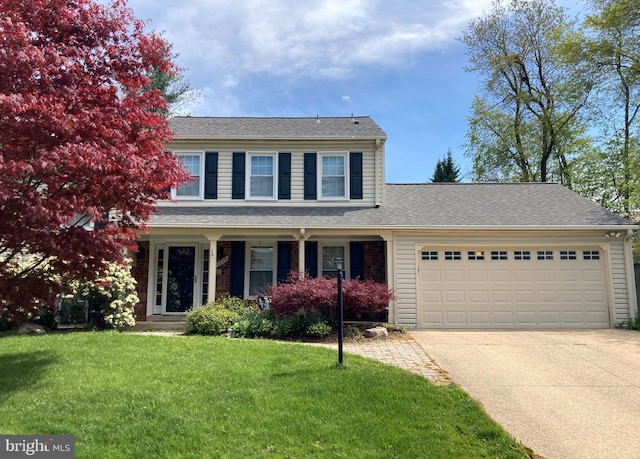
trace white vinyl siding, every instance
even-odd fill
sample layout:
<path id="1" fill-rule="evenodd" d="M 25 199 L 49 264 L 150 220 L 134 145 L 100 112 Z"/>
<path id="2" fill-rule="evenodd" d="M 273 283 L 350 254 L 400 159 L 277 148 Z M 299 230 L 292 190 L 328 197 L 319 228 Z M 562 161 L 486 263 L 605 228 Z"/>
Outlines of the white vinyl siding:
<path id="1" fill-rule="evenodd" d="M 270 143 L 265 142 L 252 144 L 232 143 L 221 145 L 209 145 L 202 143 L 197 143 L 197 148 L 202 148 L 202 151 L 218 151 L 218 196 L 215 203 L 219 205 L 246 206 L 251 201 L 249 197 L 249 188 L 245 184 L 245 200 L 231 200 L 232 156 L 234 152 L 244 152 L 248 153 L 265 151 L 270 152 L 278 151 L 291 153 L 291 199 L 284 200 L 272 199 L 256 199 L 261 206 L 297 206 L 312 207 L 335 206 L 338 202 L 340 206 L 349 207 L 373 206 L 376 202 L 376 174 L 382 175 L 385 171 L 380 166 L 376 169 L 374 153 L 374 141 L 366 142 L 362 141 L 351 144 L 344 142 L 334 141 L 321 143 L 309 141 L 292 144 L 286 142 Z M 362 152 L 363 179 L 363 199 L 351 200 L 347 198 L 327 199 L 321 199 L 321 190 L 317 189 L 318 195 L 318 200 L 304 200 L 303 164 L 304 158 L 304 153 L 314 152 L 319 155 L 327 151 L 347 151 Z M 195 146 L 182 143 L 184 151 Z M 180 203 L 163 202 L 159 205 L 180 205 Z M 210 206 L 211 202 L 204 201 L 196 205 Z M 245 182 L 249 172 L 249 168 L 245 167 Z M 346 155 L 347 173 L 350 156 Z M 318 168 L 316 172 L 319 177 L 322 171 Z M 273 191 L 277 199 L 277 186 Z M 347 177 L 346 193 L 349 193 Z M 383 183 L 383 178 L 378 178 L 379 183 Z M 277 168 L 274 176 L 277 181 Z M 382 195 L 382 191 L 377 194 Z"/>

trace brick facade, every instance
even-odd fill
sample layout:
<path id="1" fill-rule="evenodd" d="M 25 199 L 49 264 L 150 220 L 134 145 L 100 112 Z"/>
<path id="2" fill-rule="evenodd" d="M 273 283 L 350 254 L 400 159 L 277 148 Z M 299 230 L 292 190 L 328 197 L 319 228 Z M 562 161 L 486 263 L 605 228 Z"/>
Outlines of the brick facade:
<path id="1" fill-rule="evenodd" d="M 149 256 L 150 246 L 149 242 L 143 241 L 138 243 L 138 252 L 133 256 L 132 273 L 137 282 L 136 289 L 139 300 L 138 304 L 134 308 L 134 313 L 136 321 L 146 321 L 147 295 L 147 291 L 149 275 Z"/>
<path id="2" fill-rule="evenodd" d="M 365 279 L 370 279 L 380 283 L 386 283 L 385 245 L 385 241 L 368 241 L 364 243 L 364 252 L 365 262 L 364 275 Z"/>

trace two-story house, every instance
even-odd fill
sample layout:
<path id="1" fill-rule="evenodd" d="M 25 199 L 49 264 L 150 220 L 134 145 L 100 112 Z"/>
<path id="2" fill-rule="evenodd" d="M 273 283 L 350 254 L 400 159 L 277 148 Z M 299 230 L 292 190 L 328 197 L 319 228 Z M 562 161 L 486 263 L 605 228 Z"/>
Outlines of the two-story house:
<path id="1" fill-rule="evenodd" d="M 292 271 L 307 271 L 311 276 L 334 275 L 337 256 L 345 260 L 346 277 L 386 281 L 398 297 L 390 306 L 390 321 L 417 328 L 610 327 L 637 312 L 630 239 L 634 225 L 557 184 L 385 184 L 385 132 L 369 117 L 319 118 L 213 118 L 179 117 L 170 120 L 176 138 L 166 147 L 181 158 L 194 180 L 172 190 L 173 202 L 161 202 L 145 236 L 140 241 L 135 270 L 141 301 L 136 311 L 138 320 L 181 314 L 223 294 L 251 298 Z"/>

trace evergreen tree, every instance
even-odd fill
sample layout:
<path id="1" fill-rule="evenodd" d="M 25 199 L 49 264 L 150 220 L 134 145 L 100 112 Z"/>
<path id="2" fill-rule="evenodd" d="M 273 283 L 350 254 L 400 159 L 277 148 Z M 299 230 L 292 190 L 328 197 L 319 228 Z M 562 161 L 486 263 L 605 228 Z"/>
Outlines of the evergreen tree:
<path id="1" fill-rule="evenodd" d="M 460 167 L 455 165 L 452 156 L 451 149 L 447 153 L 446 157 L 441 160 L 438 160 L 431 182 L 459 182 Z"/>

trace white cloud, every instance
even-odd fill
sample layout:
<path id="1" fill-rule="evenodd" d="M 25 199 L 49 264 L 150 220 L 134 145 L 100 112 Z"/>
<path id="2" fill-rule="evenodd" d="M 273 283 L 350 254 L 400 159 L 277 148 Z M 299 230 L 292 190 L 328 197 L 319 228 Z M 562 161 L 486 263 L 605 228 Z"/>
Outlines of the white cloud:
<path id="1" fill-rule="evenodd" d="M 190 69 L 207 69 L 208 78 L 220 81 L 233 72 L 237 81 L 244 74 L 261 74 L 291 78 L 311 77 L 316 78 L 345 78 L 362 66 L 396 67 L 410 61 L 418 53 L 444 47 L 460 35 L 469 19 L 478 15 L 490 6 L 490 0 L 446 0 L 438 2 L 417 2 L 413 0 L 397 0 L 392 3 L 376 0 L 311 0 L 307 2 L 296 0 L 184 0 L 180 2 L 131 0 L 130 5 L 139 17 L 150 18 L 152 27 L 166 31 L 166 38 L 174 44 L 174 50 L 181 54 L 181 62 Z"/>

